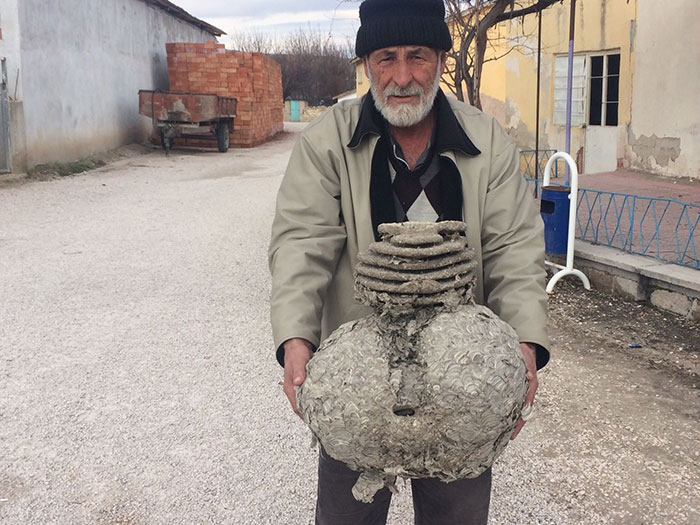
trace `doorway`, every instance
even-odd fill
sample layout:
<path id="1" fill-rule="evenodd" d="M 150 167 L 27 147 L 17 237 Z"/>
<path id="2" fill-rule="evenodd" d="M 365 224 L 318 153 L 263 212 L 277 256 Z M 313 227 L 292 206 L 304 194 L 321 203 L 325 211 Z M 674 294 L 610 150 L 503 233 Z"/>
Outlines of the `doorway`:
<path id="1" fill-rule="evenodd" d="M 8 173 L 11 171 L 10 144 L 10 120 L 7 87 L 7 76 L 6 61 L 3 57 L 0 61 L 0 173 Z"/>
<path id="2" fill-rule="evenodd" d="M 290 120 L 293 122 L 299 122 L 301 119 L 301 109 L 299 100 L 291 100 L 290 106 L 291 116 Z"/>
<path id="3" fill-rule="evenodd" d="M 588 57 L 588 109 L 585 142 L 584 173 L 610 172 L 617 170 L 617 147 L 620 80 L 620 53 L 610 53 L 608 54 L 592 55 Z"/>

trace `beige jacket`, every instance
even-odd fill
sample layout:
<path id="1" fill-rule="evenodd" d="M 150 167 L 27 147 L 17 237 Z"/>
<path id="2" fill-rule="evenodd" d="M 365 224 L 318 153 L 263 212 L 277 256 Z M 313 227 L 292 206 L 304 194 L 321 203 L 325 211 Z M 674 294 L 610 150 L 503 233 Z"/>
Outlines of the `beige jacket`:
<path id="1" fill-rule="evenodd" d="M 379 137 L 370 133 L 352 149 L 348 147 L 360 118 L 362 98 L 337 104 L 305 129 L 294 148 L 279 191 L 269 250 L 269 263 L 272 276 L 271 320 L 278 361 L 283 362 L 282 343 L 291 338 L 304 338 L 316 346 L 339 325 L 366 315 L 372 310 L 353 301 L 353 274 L 358 252 L 365 251 L 374 240 L 369 193 L 371 160 Z M 547 363 L 549 342 L 546 332 L 546 307 L 543 226 L 536 204 L 520 172 L 518 150 L 495 120 L 467 104 L 450 99 L 450 105 L 458 122 L 481 154 L 470 156 L 458 150 L 441 152 L 456 165 L 460 173 L 463 192 L 463 217 L 468 226 L 468 245 L 476 251 L 478 263 L 475 297 L 478 303 L 485 304 L 515 329 L 521 341 L 536 343 L 538 368 Z"/>

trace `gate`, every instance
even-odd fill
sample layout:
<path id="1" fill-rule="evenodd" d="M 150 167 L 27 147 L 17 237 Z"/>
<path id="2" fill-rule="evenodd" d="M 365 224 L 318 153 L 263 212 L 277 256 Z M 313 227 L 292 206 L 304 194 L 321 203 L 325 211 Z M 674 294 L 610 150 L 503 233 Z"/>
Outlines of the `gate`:
<path id="1" fill-rule="evenodd" d="M 7 71 L 5 58 L 0 59 L 0 173 L 8 173 L 11 171 L 10 155 L 10 120 L 7 87 Z"/>
<path id="2" fill-rule="evenodd" d="M 301 120 L 300 115 L 300 101 L 296 100 L 292 100 L 290 106 L 291 114 L 291 118 L 289 119 L 293 122 L 298 122 Z"/>

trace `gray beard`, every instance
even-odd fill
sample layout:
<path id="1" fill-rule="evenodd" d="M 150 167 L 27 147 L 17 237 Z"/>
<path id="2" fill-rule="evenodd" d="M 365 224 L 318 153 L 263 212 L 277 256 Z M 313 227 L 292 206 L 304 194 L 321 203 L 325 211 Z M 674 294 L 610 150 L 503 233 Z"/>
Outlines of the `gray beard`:
<path id="1" fill-rule="evenodd" d="M 385 120 L 394 127 L 405 128 L 415 126 L 424 120 L 428 115 L 432 109 L 439 86 L 441 76 L 439 67 L 438 66 L 433 84 L 426 93 L 419 85 L 413 85 L 406 88 L 400 88 L 394 85 L 391 85 L 381 92 L 374 82 L 371 74 L 369 75 L 370 83 L 370 88 L 376 107 Z M 410 96 L 412 95 L 420 95 L 420 100 L 418 104 L 401 104 L 396 107 L 389 107 L 388 100 L 388 96 Z"/>

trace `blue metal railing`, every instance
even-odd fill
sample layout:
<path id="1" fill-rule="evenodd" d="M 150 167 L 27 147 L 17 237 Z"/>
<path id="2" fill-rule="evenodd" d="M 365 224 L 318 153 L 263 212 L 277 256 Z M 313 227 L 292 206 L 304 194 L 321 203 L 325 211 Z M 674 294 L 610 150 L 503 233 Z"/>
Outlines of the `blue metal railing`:
<path id="1" fill-rule="evenodd" d="M 539 155 L 536 163 L 536 150 L 521 150 L 520 155 L 520 168 L 525 177 L 536 179 L 542 179 L 545 167 L 551 156 L 555 154 L 558 150 L 550 149 L 539 150 Z M 561 173 L 564 173 L 565 163 L 563 159 L 559 159 L 552 165 L 551 178 L 556 179 L 559 177 L 560 169 L 561 164 Z"/>
<path id="2" fill-rule="evenodd" d="M 700 206 L 673 199 L 648 197 L 591 189 L 579 188 L 577 215 L 577 238 L 596 244 L 607 246 L 631 253 L 652 257 L 667 262 L 700 270 Z M 527 180 L 538 190 L 541 181 L 528 176 Z"/>

